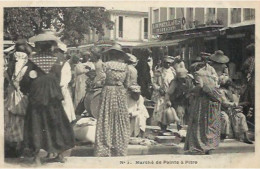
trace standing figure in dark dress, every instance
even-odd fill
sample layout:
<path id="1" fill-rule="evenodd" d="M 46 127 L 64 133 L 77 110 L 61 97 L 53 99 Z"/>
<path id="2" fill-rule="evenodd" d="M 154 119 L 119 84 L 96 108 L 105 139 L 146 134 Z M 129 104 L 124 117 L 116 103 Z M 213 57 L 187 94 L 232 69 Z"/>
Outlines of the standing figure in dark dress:
<path id="1" fill-rule="evenodd" d="M 63 64 L 62 60 L 63 56 L 62 50 L 64 50 L 62 43 L 57 37 L 57 41 L 49 40 L 40 41 L 40 36 L 37 42 L 35 39 L 36 46 L 41 49 L 46 48 L 40 51 L 34 57 L 30 58 L 27 64 L 28 68 L 20 84 L 22 92 L 28 96 L 29 103 L 28 104 L 27 113 L 25 117 L 24 136 L 25 147 L 34 151 L 34 161 L 37 165 L 41 164 L 39 154 L 40 148 L 50 153 L 58 153 L 57 157 L 52 160 L 64 163 L 64 159 L 62 153 L 74 146 L 74 134 L 71 125 L 62 105 L 63 96 L 61 91 L 60 80 L 61 69 Z M 55 39 L 56 36 L 45 32 L 45 37 L 49 37 L 51 39 Z M 50 50 L 54 48 L 54 51 Z"/>

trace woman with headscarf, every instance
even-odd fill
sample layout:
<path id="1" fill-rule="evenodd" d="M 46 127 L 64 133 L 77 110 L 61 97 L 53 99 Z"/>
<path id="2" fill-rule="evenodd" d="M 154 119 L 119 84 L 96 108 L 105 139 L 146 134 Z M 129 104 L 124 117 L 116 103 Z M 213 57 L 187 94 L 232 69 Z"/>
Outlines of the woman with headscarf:
<path id="1" fill-rule="evenodd" d="M 130 127 L 129 122 L 129 115 L 127 107 L 127 93 L 129 73 L 127 64 L 124 63 L 127 56 L 119 44 L 114 44 L 112 47 L 105 51 L 110 57 L 111 61 L 105 62 L 103 68 L 105 74 L 105 78 L 103 82 L 102 81 L 103 86 L 101 94 L 101 103 L 97 119 L 96 136 L 94 149 L 95 153 L 95 156 L 101 157 L 110 156 L 127 156 L 127 148 L 129 140 L 129 131 Z"/>
<path id="2" fill-rule="evenodd" d="M 86 74 L 89 70 L 93 70 L 94 68 L 94 64 L 92 62 L 88 62 L 89 57 L 90 53 L 88 52 L 84 52 L 86 53 L 82 54 L 82 61 L 79 62 L 75 67 L 75 89 L 74 102 L 74 106 L 76 109 L 79 103 L 84 97 L 86 93 L 86 81 L 88 77 Z"/>
<path id="3" fill-rule="evenodd" d="M 217 78 L 215 73 L 208 71 L 207 64 L 203 63 L 197 65 L 195 74 L 196 86 L 189 91 L 189 96 L 192 101 L 189 111 L 189 115 L 190 115 L 189 119 L 187 132 L 184 149 L 187 153 L 192 154 L 210 154 L 212 150 L 216 149 L 218 147 L 220 140 L 220 132 L 221 128 L 220 115 L 220 105 L 221 99 L 220 94 L 217 87 Z"/>
<path id="4" fill-rule="evenodd" d="M 162 122 L 162 119 L 164 115 L 165 109 L 166 111 L 165 95 L 168 89 L 171 82 L 175 77 L 175 75 L 173 72 L 173 68 L 171 68 L 171 64 L 173 63 L 173 59 L 167 56 L 163 59 L 163 67 L 160 68 L 156 70 L 154 74 L 153 89 L 153 101 L 155 102 L 155 106 L 153 114 L 154 121 L 158 123 L 160 125 L 161 129 L 163 132 L 166 131 L 167 127 L 167 125 Z"/>
<path id="5" fill-rule="evenodd" d="M 180 123 L 178 124 L 182 125 L 187 124 L 189 117 L 188 111 L 187 111 L 190 105 L 190 102 L 188 98 L 187 97 L 188 91 L 194 87 L 193 80 L 193 78 L 189 75 L 187 70 L 184 68 L 178 68 L 176 71 L 176 78 L 173 79 L 170 84 L 165 96 L 165 100 L 166 104 L 170 107 L 171 106 L 175 109 L 180 119 Z"/>
<path id="6" fill-rule="evenodd" d="M 28 104 L 27 113 L 25 117 L 24 136 L 25 147 L 33 151 L 34 161 L 37 165 L 41 164 L 41 160 L 39 154 L 41 148 L 49 153 L 58 153 L 57 157 L 53 159 L 55 161 L 64 162 L 63 152 L 73 147 L 74 145 L 74 133 L 71 125 L 62 105 L 63 96 L 60 85 L 61 77 L 61 70 L 63 66 L 64 51 L 66 50 L 66 46 L 51 32 L 45 32 L 34 37 L 30 40 L 35 43 L 38 50 L 38 52 L 35 56 L 30 58 L 27 64 L 28 67 L 22 80 L 20 81 L 21 91 L 28 96 Z"/>
<path id="7" fill-rule="evenodd" d="M 137 77 L 138 77 L 136 68 L 134 67 L 136 66 L 138 61 L 137 60 L 135 56 L 129 53 L 126 53 L 128 57 L 128 60 L 126 61 L 128 65 L 129 73 L 129 82 L 128 86 L 131 86 L 133 84 L 137 84 Z"/>
<path id="8" fill-rule="evenodd" d="M 15 51 L 13 54 L 15 61 L 13 64 L 11 62 L 8 66 L 8 68 L 5 74 L 9 82 L 7 89 L 7 98 L 5 102 L 5 118 L 6 116 L 5 123 L 5 141 L 8 146 L 6 149 L 7 157 L 11 153 L 16 156 L 21 154 L 21 150 L 22 146 L 24 129 L 24 119 L 26 112 L 28 101 L 27 96 L 22 93 L 20 89 L 20 85 L 19 84 L 25 74 L 25 73 L 28 68 L 27 64 L 28 60 L 28 56 L 30 55 L 32 51 L 28 44 L 24 41 L 19 40 L 15 46 Z M 14 144 L 15 150 L 9 150 L 8 148 L 14 147 L 10 144 Z"/>
<path id="9" fill-rule="evenodd" d="M 237 140 L 240 140 L 242 135 L 243 135 L 243 141 L 248 144 L 253 144 L 253 142 L 249 139 L 248 132 L 248 127 L 245 115 L 241 112 L 242 108 L 238 105 L 239 97 L 238 95 L 233 93 L 230 89 L 232 89 L 234 85 L 233 86 L 232 82 L 228 76 L 221 75 L 219 79 L 220 83 L 220 91 L 223 99 L 221 106 L 221 114 L 223 114 L 225 118 L 226 117 L 225 121 L 222 120 L 222 128 L 221 135 L 223 140 L 224 138 L 230 134 L 229 132 L 231 128 L 232 133 Z"/>
<path id="10" fill-rule="evenodd" d="M 140 86 L 136 84 L 131 84 L 131 85 L 128 90 L 128 98 L 127 96 L 128 104 L 128 111 L 130 114 L 130 136 L 132 137 L 143 136 L 146 126 L 146 121 L 148 117 L 149 119 L 149 114 L 144 104 L 144 98 L 139 94 L 141 93 Z"/>

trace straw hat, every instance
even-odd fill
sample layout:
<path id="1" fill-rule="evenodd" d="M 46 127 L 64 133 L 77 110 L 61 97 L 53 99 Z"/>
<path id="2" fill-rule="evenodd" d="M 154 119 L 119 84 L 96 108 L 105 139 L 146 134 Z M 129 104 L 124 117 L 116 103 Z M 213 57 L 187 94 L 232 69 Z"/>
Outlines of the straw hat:
<path id="1" fill-rule="evenodd" d="M 133 63 L 137 63 L 137 58 L 133 55 L 129 53 L 126 53 L 128 57 L 128 61 L 132 62 Z"/>
<path id="2" fill-rule="evenodd" d="M 172 56 L 165 56 L 163 59 L 164 62 L 169 63 L 173 63 L 174 61 L 174 57 Z"/>
<path id="3" fill-rule="evenodd" d="M 39 35 L 34 36 L 29 39 L 29 42 L 32 43 L 47 41 L 55 41 L 57 44 L 58 48 L 65 52 L 67 51 L 67 47 L 66 44 L 65 44 L 60 40 L 58 36 L 55 35 L 55 32 L 54 32 L 50 30 L 44 30 L 43 33 L 37 34 Z"/>
<path id="4" fill-rule="evenodd" d="M 188 72 L 189 71 L 185 68 L 178 68 L 176 71 L 176 73 L 177 77 L 181 78 L 185 78 L 187 76 Z"/>
<path id="5" fill-rule="evenodd" d="M 223 51 L 219 50 L 218 51 L 214 51 L 216 52 L 210 56 L 209 59 L 215 62 L 219 63 L 224 64 L 229 62 L 229 60 L 228 56 L 224 55 Z"/>
<path id="6" fill-rule="evenodd" d="M 122 46 L 120 44 L 116 43 L 114 43 L 110 48 L 106 49 L 103 53 L 106 53 L 114 50 L 119 52 L 123 54 L 123 55 L 127 55 L 126 54 L 122 49 Z"/>

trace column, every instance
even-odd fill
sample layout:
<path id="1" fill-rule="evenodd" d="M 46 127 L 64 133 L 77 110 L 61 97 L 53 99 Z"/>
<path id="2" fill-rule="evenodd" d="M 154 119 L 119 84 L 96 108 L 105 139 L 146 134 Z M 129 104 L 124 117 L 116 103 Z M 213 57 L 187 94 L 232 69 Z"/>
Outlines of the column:
<path id="1" fill-rule="evenodd" d="M 218 14 L 217 9 L 216 7 L 215 10 L 215 20 L 216 22 L 218 18 L 217 17 L 217 12 Z"/>
<path id="2" fill-rule="evenodd" d="M 233 8 L 228 8 L 228 17 L 227 26 L 230 26 L 231 24 L 231 9 Z"/>
<path id="3" fill-rule="evenodd" d="M 141 25 L 140 32 L 141 30 L 140 34 L 141 38 L 140 36 L 140 40 L 144 40 L 144 18 L 140 19 L 140 27 Z"/>
<path id="4" fill-rule="evenodd" d="M 244 22 L 245 21 L 244 16 L 244 8 L 241 8 L 241 22 Z"/>
<path id="5" fill-rule="evenodd" d="M 170 18 L 170 7 L 167 7 L 167 20 L 171 19 Z"/>
<path id="6" fill-rule="evenodd" d="M 193 21 L 195 21 L 195 10 L 196 8 L 194 6 L 193 11 Z"/>
<path id="7" fill-rule="evenodd" d="M 207 15 L 207 8 L 204 8 L 204 24 L 206 24 L 208 18 Z"/>
<path id="8" fill-rule="evenodd" d="M 115 27 L 114 32 L 115 30 L 114 35 L 115 39 L 114 37 L 115 40 L 119 37 L 118 26 L 119 28 L 118 23 L 119 25 L 118 21 L 119 19 L 117 17 L 119 16 L 114 16 L 116 17 L 115 22 L 114 20 L 115 24 Z"/>
<path id="9" fill-rule="evenodd" d="M 177 19 L 177 8 L 175 6 L 175 12 L 174 16 L 175 14 L 174 19 Z"/>

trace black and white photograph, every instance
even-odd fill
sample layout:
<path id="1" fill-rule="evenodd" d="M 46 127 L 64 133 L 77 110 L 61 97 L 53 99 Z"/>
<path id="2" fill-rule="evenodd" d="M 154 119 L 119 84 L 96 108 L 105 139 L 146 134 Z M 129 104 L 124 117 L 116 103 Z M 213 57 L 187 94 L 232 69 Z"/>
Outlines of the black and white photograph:
<path id="1" fill-rule="evenodd" d="M 193 2 L 189 1 L 177 2 L 121 1 L 64 3 L 56 1 L 43 3 L 39 2 L 13 2 L 2 5 L 2 65 L 2 119 L 3 167 L 50 168 L 62 167 L 77 168 L 169 168 L 212 167 L 216 168 L 247 167 L 260 167 L 256 159 L 259 127 L 256 123 L 259 119 L 257 102 L 255 69 L 257 64 L 255 55 L 259 39 L 256 34 L 257 26 L 256 17 L 259 10 L 257 2 L 229 2 L 221 1 Z"/>

